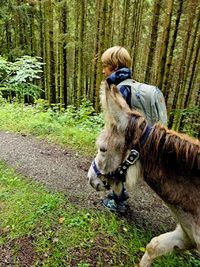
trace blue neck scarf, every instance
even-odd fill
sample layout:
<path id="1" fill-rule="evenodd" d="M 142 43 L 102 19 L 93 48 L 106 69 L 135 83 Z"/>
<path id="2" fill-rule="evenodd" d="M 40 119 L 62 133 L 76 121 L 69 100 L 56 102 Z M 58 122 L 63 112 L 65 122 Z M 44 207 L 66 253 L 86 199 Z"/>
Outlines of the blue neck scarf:
<path id="1" fill-rule="evenodd" d="M 121 82 L 127 79 L 130 79 L 132 74 L 130 69 L 128 68 L 124 67 L 122 68 L 121 68 L 114 72 L 106 79 L 109 85 L 113 84 L 117 85 Z"/>

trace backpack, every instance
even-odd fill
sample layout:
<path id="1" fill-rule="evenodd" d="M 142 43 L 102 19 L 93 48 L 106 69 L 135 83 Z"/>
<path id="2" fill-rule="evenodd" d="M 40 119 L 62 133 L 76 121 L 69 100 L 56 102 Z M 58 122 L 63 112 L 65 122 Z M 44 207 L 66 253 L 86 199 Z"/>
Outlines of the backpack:
<path id="1" fill-rule="evenodd" d="M 159 88 L 155 86 L 137 82 L 131 79 L 127 79 L 117 85 L 118 88 L 123 85 L 126 85 L 131 87 L 131 107 L 135 108 L 136 110 L 144 115 L 148 122 L 151 126 L 157 122 L 160 121 L 162 124 L 167 125 L 167 113 L 165 101 L 164 97 L 162 93 L 159 89 Z"/>

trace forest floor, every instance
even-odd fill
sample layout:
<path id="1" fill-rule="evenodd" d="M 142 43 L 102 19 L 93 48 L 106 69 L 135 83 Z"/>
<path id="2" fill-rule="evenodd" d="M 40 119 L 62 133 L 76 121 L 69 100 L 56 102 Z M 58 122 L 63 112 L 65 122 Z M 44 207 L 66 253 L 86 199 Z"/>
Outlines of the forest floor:
<path id="1" fill-rule="evenodd" d="M 87 172 L 93 158 L 86 157 L 80 154 L 79 152 L 70 150 L 66 148 L 64 149 L 57 145 L 48 143 L 46 140 L 40 140 L 32 136 L 5 132 L 0 131 L 0 160 L 2 160 L 15 169 L 19 173 L 23 175 L 29 179 L 33 179 L 40 182 L 52 191 L 57 191 L 64 192 L 70 202 L 81 208 L 104 209 L 101 204 L 101 200 L 103 196 L 101 192 L 96 192 L 88 183 L 87 176 Z M 119 216 L 126 220 L 130 223 L 144 229 L 148 229 L 154 232 L 162 232 L 162 230 L 172 230 L 175 224 L 173 219 L 170 214 L 168 209 L 151 189 L 141 181 L 133 192 L 129 192 L 130 196 L 128 203 L 129 204 L 127 213 Z"/>

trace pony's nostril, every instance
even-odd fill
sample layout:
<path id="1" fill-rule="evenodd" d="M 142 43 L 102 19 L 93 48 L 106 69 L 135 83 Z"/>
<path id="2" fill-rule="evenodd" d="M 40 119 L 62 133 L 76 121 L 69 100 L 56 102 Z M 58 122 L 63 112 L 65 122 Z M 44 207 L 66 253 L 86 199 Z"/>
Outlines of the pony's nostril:
<path id="1" fill-rule="evenodd" d="M 100 152 L 106 152 L 108 150 L 106 148 L 102 147 L 100 148 Z"/>

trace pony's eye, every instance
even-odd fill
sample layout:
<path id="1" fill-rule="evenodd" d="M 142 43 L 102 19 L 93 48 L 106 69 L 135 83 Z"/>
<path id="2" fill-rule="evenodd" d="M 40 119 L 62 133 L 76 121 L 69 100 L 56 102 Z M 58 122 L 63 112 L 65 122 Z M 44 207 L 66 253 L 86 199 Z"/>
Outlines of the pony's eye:
<path id="1" fill-rule="evenodd" d="M 100 152 L 106 152 L 108 150 L 106 148 L 102 147 L 98 150 L 100 150 Z"/>

